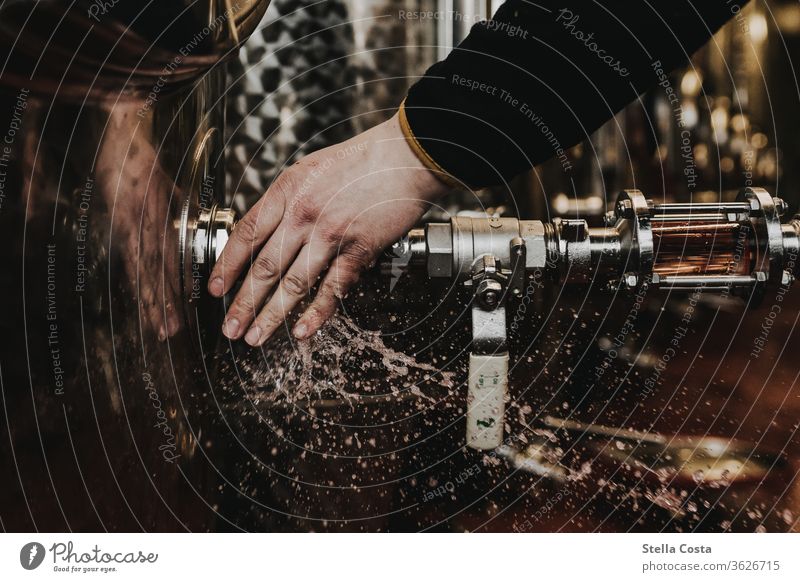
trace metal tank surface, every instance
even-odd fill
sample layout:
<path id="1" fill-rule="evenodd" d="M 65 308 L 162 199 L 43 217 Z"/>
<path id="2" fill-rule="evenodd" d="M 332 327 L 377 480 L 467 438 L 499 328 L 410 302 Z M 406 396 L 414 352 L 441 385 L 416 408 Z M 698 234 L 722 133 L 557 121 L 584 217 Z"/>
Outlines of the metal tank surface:
<path id="1" fill-rule="evenodd" d="M 215 343 L 216 313 L 222 305 L 203 305 L 195 281 L 204 265 L 199 262 L 181 274 L 181 255 L 188 243 L 181 234 L 181 220 L 195 222 L 223 197 L 224 61 L 256 26 L 268 2 L 205 2 L 160 2 L 146 8 L 130 3 L 11 3 L 0 8 L 0 51 L 6 56 L 0 69 L 0 228 L 3 241 L 1 386 L 5 445 L 0 456 L 0 472 L 4 475 L 2 517 L 4 529 L 14 531 L 173 531 L 213 529 L 218 520 L 214 505 L 217 475 L 208 430 L 204 430 L 204 346 Z"/>

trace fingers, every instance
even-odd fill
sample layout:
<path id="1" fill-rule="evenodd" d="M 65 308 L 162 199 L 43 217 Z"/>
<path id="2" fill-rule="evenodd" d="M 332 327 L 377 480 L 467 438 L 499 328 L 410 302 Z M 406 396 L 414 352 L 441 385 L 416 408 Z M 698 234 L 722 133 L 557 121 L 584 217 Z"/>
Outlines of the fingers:
<path id="1" fill-rule="evenodd" d="M 163 341 L 174 336 L 179 330 L 181 321 L 177 311 L 177 307 L 176 303 L 179 295 L 177 290 L 172 282 L 164 282 L 162 280 L 163 292 L 161 299 L 160 320 L 163 322 L 159 325 L 158 340 Z M 171 277 L 170 281 L 178 278 L 176 277 Z"/>
<path id="2" fill-rule="evenodd" d="M 320 244 L 309 243 L 303 247 L 294 263 L 284 275 L 276 291 L 262 310 L 245 336 L 245 340 L 249 345 L 260 346 L 273 334 L 276 329 L 284 323 L 288 315 L 307 294 L 329 262 L 334 253 L 334 249 Z"/>
<path id="3" fill-rule="evenodd" d="M 276 182 L 250 211 L 237 224 L 211 274 L 208 289 L 212 296 L 220 297 L 229 291 L 236 281 L 242 270 L 249 264 L 251 259 L 274 232 L 280 223 L 284 213 L 285 201 L 278 178 Z"/>
<path id="4" fill-rule="evenodd" d="M 223 334 L 231 339 L 238 339 L 245 334 L 264 302 L 292 263 L 303 245 L 303 239 L 297 232 L 289 232 L 289 228 L 279 227 L 255 259 L 240 289 L 228 310 L 223 327 Z"/>
<path id="5" fill-rule="evenodd" d="M 164 324 L 159 327 L 159 339 L 164 338 L 164 339 L 173 337 L 181 327 L 181 320 L 177 308 L 180 295 L 176 263 L 170 259 L 165 260 L 163 279 L 164 278 L 163 296 L 164 312 Z M 166 257 L 175 257 L 171 254 L 166 254 Z M 174 241 L 168 241 L 174 245 Z"/>
<path id="6" fill-rule="evenodd" d="M 300 340 L 306 339 L 315 333 L 335 312 L 339 303 L 349 290 L 358 281 L 360 270 L 360 264 L 347 255 L 340 255 L 332 264 L 313 302 L 300 318 L 293 330 L 294 336 Z"/>
<path id="7" fill-rule="evenodd" d="M 180 328 L 180 320 L 178 317 L 172 304 L 166 304 L 159 315 L 164 321 L 159 327 L 158 336 L 159 341 L 166 341 L 166 339 L 174 336 Z"/>

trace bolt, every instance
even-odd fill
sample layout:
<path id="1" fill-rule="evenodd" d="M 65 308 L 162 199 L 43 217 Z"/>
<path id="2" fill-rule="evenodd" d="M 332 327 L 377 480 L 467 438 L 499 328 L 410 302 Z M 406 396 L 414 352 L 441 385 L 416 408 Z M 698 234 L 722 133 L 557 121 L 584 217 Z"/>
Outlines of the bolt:
<path id="1" fill-rule="evenodd" d="M 767 280 L 767 276 L 765 272 L 761 271 L 758 271 L 754 273 L 754 274 L 758 282 L 764 282 Z"/>
<path id="2" fill-rule="evenodd" d="M 750 214 L 755 217 L 761 216 L 761 212 L 762 210 L 760 202 L 755 196 L 748 199 L 751 210 Z"/>
<path id="3" fill-rule="evenodd" d="M 638 278 L 636 274 L 632 273 L 626 273 L 624 276 L 624 281 L 626 285 L 630 288 L 632 288 L 636 286 L 638 282 Z"/>
<path id="4" fill-rule="evenodd" d="M 782 285 L 787 286 L 791 285 L 794 281 L 795 277 L 794 276 L 790 271 L 786 270 L 784 270 L 782 274 L 782 278 L 781 283 Z"/>
<path id="5" fill-rule="evenodd" d="M 788 205 L 783 199 L 779 198 L 774 198 L 773 201 L 778 216 L 781 217 L 786 213 L 788 209 Z"/>

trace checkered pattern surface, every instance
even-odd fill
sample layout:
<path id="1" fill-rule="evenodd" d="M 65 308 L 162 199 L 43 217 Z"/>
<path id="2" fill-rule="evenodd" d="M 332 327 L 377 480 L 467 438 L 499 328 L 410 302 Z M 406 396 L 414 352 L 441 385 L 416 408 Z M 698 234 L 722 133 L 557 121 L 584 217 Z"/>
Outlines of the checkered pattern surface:
<path id="1" fill-rule="evenodd" d="M 274 0 L 262 22 L 240 51 L 239 59 L 231 62 L 228 69 L 227 132 L 228 140 L 228 190 L 237 194 L 234 203 L 241 209 L 250 205 L 259 197 L 283 168 L 305 154 L 341 141 L 352 135 L 351 112 L 353 76 L 348 57 L 353 51 L 353 33 L 345 3 L 340 0 L 315 1 L 307 0 Z"/>

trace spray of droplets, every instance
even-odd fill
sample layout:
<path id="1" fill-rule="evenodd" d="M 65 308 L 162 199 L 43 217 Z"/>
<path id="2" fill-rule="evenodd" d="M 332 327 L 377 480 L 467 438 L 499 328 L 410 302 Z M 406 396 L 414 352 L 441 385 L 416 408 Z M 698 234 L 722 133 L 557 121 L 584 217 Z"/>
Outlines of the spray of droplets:
<path id="1" fill-rule="evenodd" d="M 456 385 L 454 372 L 443 370 L 386 346 L 379 331 L 364 330 L 348 317 L 335 314 L 316 335 L 305 341 L 296 341 L 284 335 L 269 342 L 260 350 L 254 350 L 236 362 L 236 369 L 242 385 L 248 392 L 268 400 L 294 402 L 328 398 L 340 398 L 352 403 L 366 396 L 414 397 L 429 400 L 435 399 L 428 389 L 451 389 Z"/>

